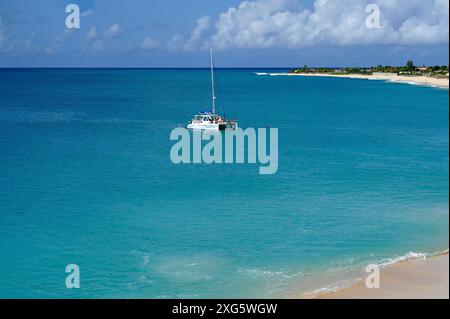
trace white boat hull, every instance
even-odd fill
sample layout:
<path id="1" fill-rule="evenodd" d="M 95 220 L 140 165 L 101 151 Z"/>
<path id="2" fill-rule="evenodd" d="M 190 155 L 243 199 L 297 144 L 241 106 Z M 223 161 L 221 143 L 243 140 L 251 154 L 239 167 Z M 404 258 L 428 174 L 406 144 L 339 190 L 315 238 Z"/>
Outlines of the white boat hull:
<path id="1" fill-rule="evenodd" d="M 210 130 L 219 130 L 219 124 L 213 124 L 215 123 L 210 124 L 198 123 L 191 123 L 186 127 L 189 129 L 193 129 Z"/>
<path id="2" fill-rule="evenodd" d="M 188 130 L 189 129 L 208 130 L 216 130 L 216 131 L 220 130 L 229 129 L 233 129 L 233 130 L 237 128 L 237 123 L 232 124 L 218 123 L 191 123 L 187 125 Z"/>

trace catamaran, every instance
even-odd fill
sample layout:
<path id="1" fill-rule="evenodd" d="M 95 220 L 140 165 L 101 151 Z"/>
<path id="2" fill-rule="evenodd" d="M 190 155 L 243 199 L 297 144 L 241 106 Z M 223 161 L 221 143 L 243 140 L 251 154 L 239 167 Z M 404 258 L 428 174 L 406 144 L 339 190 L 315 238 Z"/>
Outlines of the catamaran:
<path id="1" fill-rule="evenodd" d="M 190 129 L 214 130 L 235 129 L 239 126 L 235 119 L 231 120 L 227 119 L 219 114 L 216 113 L 216 101 L 214 78 L 214 69 L 213 56 L 212 49 L 210 49 L 211 76 L 212 105 L 212 111 L 200 112 L 194 116 L 192 120 L 188 122 L 187 128 Z"/>

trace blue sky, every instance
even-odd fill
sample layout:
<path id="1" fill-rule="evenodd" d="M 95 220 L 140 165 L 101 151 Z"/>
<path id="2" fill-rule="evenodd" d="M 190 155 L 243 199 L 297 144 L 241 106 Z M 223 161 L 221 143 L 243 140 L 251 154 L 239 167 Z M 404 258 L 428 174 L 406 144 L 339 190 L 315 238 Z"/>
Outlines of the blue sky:
<path id="1" fill-rule="evenodd" d="M 359 66 L 404 64 L 408 59 L 413 59 L 416 64 L 448 64 L 449 6 L 446 0 L 256 0 L 251 1 L 233 0 L 130 0 L 126 1 L 106 0 L 39 0 L 1 0 L 0 5 L 0 67 L 192 67 L 208 65 L 208 47 L 214 47 L 217 66 L 251 67 L 327 66 Z M 68 30 L 65 25 L 67 14 L 64 7 L 71 3 L 79 5 L 81 13 L 80 28 Z M 379 24 L 377 28 L 367 26 L 366 20 L 373 11 L 366 11 L 367 6 L 375 4 L 379 10 Z"/>

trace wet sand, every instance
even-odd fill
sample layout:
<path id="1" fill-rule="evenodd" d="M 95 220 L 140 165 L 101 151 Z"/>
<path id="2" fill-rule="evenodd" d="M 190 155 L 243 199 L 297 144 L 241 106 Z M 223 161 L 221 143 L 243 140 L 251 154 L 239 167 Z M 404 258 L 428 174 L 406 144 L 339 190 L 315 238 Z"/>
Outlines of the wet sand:
<path id="1" fill-rule="evenodd" d="M 411 299 L 449 299 L 449 256 L 447 251 L 442 255 L 421 260 L 417 260 L 400 263 L 381 270 L 380 284 L 380 288 L 367 289 L 364 282 L 360 282 L 351 287 L 333 292 L 317 296 L 316 298 L 335 299 L 400 299 L 404 298 Z"/>

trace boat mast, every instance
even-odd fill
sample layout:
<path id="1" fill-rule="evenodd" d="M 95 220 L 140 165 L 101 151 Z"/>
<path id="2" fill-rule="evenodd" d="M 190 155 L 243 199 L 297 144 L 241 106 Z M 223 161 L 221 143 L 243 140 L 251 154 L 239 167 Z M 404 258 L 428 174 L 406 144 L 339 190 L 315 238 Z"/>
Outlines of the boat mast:
<path id="1" fill-rule="evenodd" d="M 213 52 L 211 47 L 210 50 L 210 54 L 211 72 L 211 80 L 212 98 L 212 114 L 215 114 L 215 101 L 216 97 L 215 96 L 214 79 L 214 73 L 213 56 Z"/>

